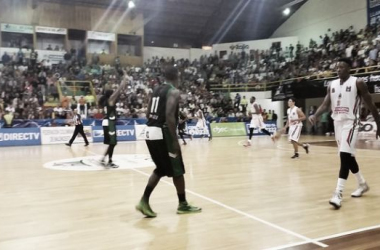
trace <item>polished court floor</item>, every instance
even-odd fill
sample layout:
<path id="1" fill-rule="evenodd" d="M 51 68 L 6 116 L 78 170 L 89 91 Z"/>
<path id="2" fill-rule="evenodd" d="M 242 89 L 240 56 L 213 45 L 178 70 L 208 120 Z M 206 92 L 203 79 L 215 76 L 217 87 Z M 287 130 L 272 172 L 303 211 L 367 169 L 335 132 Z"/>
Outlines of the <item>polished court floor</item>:
<path id="1" fill-rule="evenodd" d="M 150 204 L 159 217 L 147 220 L 133 208 L 140 198 L 153 167 L 146 159 L 147 149 L 144 142 L 121 143 L 116 147 L 115 158 L 122 168 L 118 170 L 95 167 L 106 146 L 92 143 L 87 149 L 78 143 L 69 148 L 63 145 L 0 148 L 0 250 L 64 250 L 143 249 L 165 250 L 176 249 L 317 249 L 325 247 L 329 249 L 380 249 L 380 167 L 379 142 L 361 142 L 365 149 L 359 149 L 357 159 L 371 190 L 361 198 L 355 199 L 349 196 L 356 187 L 356 179 L 350 175 L 347 185 L 342 208 L 334 211 L 328 203 L 335 188 L 339 165 L 338 155 L 332 137 L 303 137 L 303 141 L 312 142 L 310 155 L 300 150 L 300 158 L 295 160 L 289 159 L 294 152 L 284 137 L 274 145 L 268 137 L 255 137 L 251 148 L 242 147 L 245 138 L 216 138 L 211 142 L 200 139 L 192 141 L 182 147 L 186 168 L 187 199 L 193 204 L 203 208 L 203 213 L 191 215 L 176 215 L 177 197 L 170 178 L 164 178 L 152 195 Z"/>

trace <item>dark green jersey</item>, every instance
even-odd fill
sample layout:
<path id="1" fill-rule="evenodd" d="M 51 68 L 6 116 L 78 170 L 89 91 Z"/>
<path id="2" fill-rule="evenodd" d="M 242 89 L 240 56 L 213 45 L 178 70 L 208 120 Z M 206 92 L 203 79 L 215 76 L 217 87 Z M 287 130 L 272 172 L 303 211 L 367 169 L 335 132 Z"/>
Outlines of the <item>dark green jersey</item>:
<path id="1" fill-rule="evenodd" d="M 148 108 L 148 120 L 147 124 L 148 126 L 159 127 L 163 127 L 164 124 L 166 124 L 166 108 L 167 98 L 169 91 L 174 90 L 176 89 L 170 84 L 165 83 L 156 87 L 153 92 L 152 97 L 150 104 Z M 178 123 L 178 117 L 179 107 L 177 103 L 177 106 L 175 116 Z"/>
<path id="2" fill-rule="evenodd" d="M 107 102 L 107 104 L 104 108 L 104 119 L 112 120 L 115 121 L 116 119 L 116 107 L 114 106 L 110 106 Z"/>

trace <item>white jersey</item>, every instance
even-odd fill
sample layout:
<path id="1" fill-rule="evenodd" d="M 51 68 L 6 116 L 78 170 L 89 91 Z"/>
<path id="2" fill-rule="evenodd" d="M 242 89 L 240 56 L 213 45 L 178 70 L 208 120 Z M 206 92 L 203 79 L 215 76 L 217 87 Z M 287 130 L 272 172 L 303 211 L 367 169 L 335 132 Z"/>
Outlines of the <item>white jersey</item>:
<path id="1" fill-rule="evenodd" d="M 299 107 L 295 106 L 292 108 L 288 108 L 287 113 L 289 124 L 291 126 L 303 126 L 302 122 L 301 121 L 291 122 L 291 120 L 294 120 L 299 119 L 298 113 L 297 112 L 298 108 Z"/>
<path id="2" fill-rule="evenodd" d="M 262 115 L 261 113 L 257 113 L 256 114 L 256 110 L 254 106 L 257 105 L 257 106 L 259 110 L 259 112 L 260 112 L 261 109 L 259 104 L 255 102 L 253 104 L 252 102 L 250 109 L 252 116 L 252 118 L 257 118 L 258 116 L 262 116 Z"/>
<path id="3" fill-rule="evenodd" d="M 342 84 L 340 84 L 340 79 L 335 80 L 331 82 L 330 89 L 331 105 L 332 113 L 331 117 L 336 121 L 355 120 L 359 118 L 361 99 L 358 93 L 356 82 L 357 82 L 357 77 L 350 76 L 348 80 Z"/>

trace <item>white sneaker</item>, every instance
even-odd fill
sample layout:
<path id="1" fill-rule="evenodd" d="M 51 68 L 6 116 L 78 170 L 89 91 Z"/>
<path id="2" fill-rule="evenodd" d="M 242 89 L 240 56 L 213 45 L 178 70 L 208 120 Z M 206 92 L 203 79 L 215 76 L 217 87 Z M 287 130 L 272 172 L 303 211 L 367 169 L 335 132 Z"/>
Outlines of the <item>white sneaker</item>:
<path id="1" fill-rule="evenodd" d="M 369 187 L 367 184 L 368 183 L 362 183 L 364 184 L 359 184 L 358 188 L 351 194 L 351 197 L 357 198 L 362 196 L 365 192 L 369 191 L 370 188 Z"/>
<path id="2" fill-rule="evenodd" d="M 339 209 L 341 207 L 342 199 L 342 194 L 343 193 L 335 191 L 333 195 L 329 202 L 330 205 L 334 206 L 335 209 Z"/>
<path id="3" fill-rule="evenodd" d="M 251 142 L 247 141 L 246 144 L 242 145 L 245 147 L 250 147 L 251 146 Z"/>

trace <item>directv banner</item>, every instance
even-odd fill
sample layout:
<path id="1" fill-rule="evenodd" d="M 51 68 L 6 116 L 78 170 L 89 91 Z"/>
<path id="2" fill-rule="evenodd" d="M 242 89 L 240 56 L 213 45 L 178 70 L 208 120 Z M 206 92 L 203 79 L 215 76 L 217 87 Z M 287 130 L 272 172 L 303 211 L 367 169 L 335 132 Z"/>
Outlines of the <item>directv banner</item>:
<path id="1" fill-rule="evenodd" d="M 359 132 L 358 137 L 358 138 L 363 139 L 371 139 L 376 140 L 376 136 L 377 126 L 375 122 L 364 122 L 360 124 Z"/>
<path id="2" fill-rule="evenodd" d="M 269 131 L 269 132 L 273 134 L 274 133 L 277 131 L 277 125 L 274 123 L 266 122 L 265 125 L 265 129 Z M 253 134 L 254 136 L 261 135 L 266 135 L 260 131 L 259 128 L 254 128 Z M 250 123 L 246 123 L 246 135 L 249 135 L 250 129 Z"/>
<path id="3" fill-rule="evenodd" d="M 245 123 L 241 122 L 236 122 L 238 123 L 212 123 L 211 125 L 211 129 L 213 137 L 220 137 L 239 136 L 245 136 L 246 134 L 246 132 Z"/>
<path id="4" fill-rule="evenodd" d="M 0 129 L 0 146 L 17 146 L 36 145 L 40 145 L 41 143 L 41 138 L 40 129 L 38 128 L 30 128 L 18 129 L 9 128 L 5 129 Z"/>
<path id="5" fill-rule="evenodd" d="M 74 132 L 75 127 L 41 127 L 41 140 L 42 144 L 61 144 L 68 143 L 72 136 Z M 89 142 L 93 142 L 92 135 L 92 130 L 90 126 L 84 126 L 84 131 Z M 84 145 L 84 140 L 80 134 L 79 133 L 74 142 L 75 143 L 83 143 Z"/>
<path id="6" fill-rule="evenodd" d="M 135 126 L 129 125 L 125 126 L 117 126 L 117 131 L 116 129 L 117 136 L 117 140 L 120 141 L 136 141 L 136 135 Z M 103 142 L 104 138 L 104 136 L 103 127 L 99 126 L 95 126 L 92 130 L 92 135 L 94 142 Z"/>

